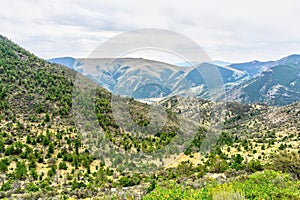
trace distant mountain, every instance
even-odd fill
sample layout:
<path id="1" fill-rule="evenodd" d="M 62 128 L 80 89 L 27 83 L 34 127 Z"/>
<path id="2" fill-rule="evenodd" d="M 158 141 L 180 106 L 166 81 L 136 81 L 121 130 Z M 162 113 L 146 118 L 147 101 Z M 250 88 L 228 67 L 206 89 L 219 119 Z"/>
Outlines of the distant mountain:
<path id="1" fill-rule="evenodd" d="M 274 65 L 299 65 L 300 63 L 300 55 L 294 54 L 283 58 L 279 60 L 274 62 Z"/>
<path id="2" fill-rule="evenodd" d="M 219 60 L 214 60 L 216 61 L 212 61 L 211 64 L 217 65 L 223 67 L 227 66 L 231 64 L 230 62 L 227 62 Z"/>
<path id="3" fill-rule="evenodd" d="M 71 57 L 62 57 L 60 58 L 55 58 L 47 60 L 48 62 L 56 64 L 60 64 L 68 67 L 72 69 L 73 69 L 73 67 L 75 63 L 76 59 Z"/>
<path id="4" fill-rule="evenodd" d="M 269 105 L 286 105 L 300 100 L 300 65 L 294 65 L 297 63 L 293 59 L 293 65 L 278 65 L 264 72 L 260 75 L 241 84 L 235 87 L 227 93 L 227 101 L 239 101 L 245 103 L 261 102 L 265 103 Z M 287 63 L 290 59 L 282 59 L 276 63 Z"/>
<path id="5" fill-rule="evenodd" d="M 245 73 L 234 68 L 217 66 L 212 64 L 204 63 L 195 68 L 187 67 L 182 67 L 161 62 L 151 60 L 136 58 L 119 58 L 114 60 L 109 58 L 89 59 L 77 59 L 66 57 L 64 58 L 59 58 L 48 60 L 51 62 L 68 66 L 68 67 L 77 71 L 88 77 L 115 94 L 133 97 L 139 99 L 164 97 L 177 94 L 198 96 L 207 98 L 209 88 L 206 82 L 218 76 L 221 81 L 221 85 L 225 84 L 226 90 L 231 88 L 242 79 L 245 78 Z M 205 79 L 201 76 L 206 75 Z"/>
<path id="6" fill-rule="evenodd" d="M 206 99 L 211 98 L 215 95 L 213 92 L 214 89 L 220 89 L 228 90 L 245 77 L 243 72 L 233 69 L 218 66 L 208 63 L 203 63 L 197 67 L 192 68 L 185 73 L 183 78 L 177 83 L 175 89 L 174 87 L 175 94 L 184 94 L 182 95 L 188 94 L 188 96 L 192 96 L 201 97 Z"/>
<path id="7" fill-rule="evenodd" d="M 197 65 L 199 63 L 193 62 L 181 62 L 179 63 L 175 63 L 173 64 L 177 66 L 188 67 L 192 67 Z M 214 60 L 216 61 L 212 61 L 208 63 L 223 67 L 226 66 L 230 65 L 231 63 L 219 60 Z"/>
<path id="8" fill-rule="evenodd" d="M 242 71 L 248 74 L 250 78 L 254 77 L 254 76 L 258 75 L 264 71 L 268 70 L 273 67 L 279 65 L 295 65 L 300 64 L 300 55 L 297 55 L 296 54 L 288 56 L 276 61 L 270 61 L 262 62 L 255 60 L 250 62 L 240 63 L 236 63 L 229 65 L 229 67 Z"/>
<path id="9" fill-rule="evenodd" d="M 139 98 L 150 98 L 163 97 L 169 95 L 173 89 L 173 85 L 181 78 L 187 69 L 181 67 L 170 65 L 166 63 L 149 60 L 134 58 L 123 58 L 121 59 L 115 59 L 112 63 L 112 59 L 87 59 L 77 60 L 77 66 L 74 66 L 74 69 L 93 80 L 97 83 L 115 94 Z"/>
<path id="10" fill-rule="evenodd" d="M 255 75 L 259 74 L 265 70 L 269 69 L 270 67 L 274 66 L 273 61 L 263 62 L 259 62 L 261 61 L 254 60 L 254 61 L 242 63 L 237 63 L 229 65 L 229 67 L 245 72 L 249 77 L 250 78 L 254 77 Z"/>
<path id="11" fill-rule="evenodd" d="M 219 95 L 211 92 L 212 88 L 217 87 L 223 87 L 228 95 L 228 100 L 240 101 L 245 103 L 258 102 L 265 103 L 271 105 L 285 105 L 294 102 L 298 100 L 298 85 L 297 81 L 298 73 L 297 68 L 300 64 L 300 55 L 291 55 L 275 61 L 269 61 L 265 62 L 255 61 L 231 64 L 224 66 L 220 66 L 209 63 L 203 63 L 196 67 L 189 66 L 185 63 L 178 64 L 179 66 L 156 61 L 138 58 L 100 59 L 76 59 L 68 57 L 52 59 L 48 61 L 65 65 L 88 77 L 115 94 L 133 97 L 137 99 L 160 98 L 174 95 L 193 96 L 205 98 L 209 98 L 213 95 Z M 289 83 L 283 82 L 285 80 L 289 80 Z"/>
<path id="12" fill-rule="evenodd" d="M 178 63 L 174 63 L 173 65 L 183 67 L 192 67 L 198 64 L 199 63 L 193 62 L 182 62 Z"/>

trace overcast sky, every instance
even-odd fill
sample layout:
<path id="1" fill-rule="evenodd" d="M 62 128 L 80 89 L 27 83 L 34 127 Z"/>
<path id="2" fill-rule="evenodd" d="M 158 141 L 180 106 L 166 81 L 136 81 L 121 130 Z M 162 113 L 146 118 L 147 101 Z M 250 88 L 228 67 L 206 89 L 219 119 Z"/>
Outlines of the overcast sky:
<path id="1" fill-rule="evenodd" d="M 1 0 L 0 25 L 0 33 L 14 41 L 42 58 L 49 58 L 66 56 L 79 57 L 87 57 L 102 42 L 123 32 L 141 28 L 160 28 L 172 30 L 185 35 L 199 44 L 208 54 L 212 60 L 222 60 L 234 62 L 255 60 L 274 60 L 290 54 L 300 53 L 300 1 L 295 0 L 273 1 L 254 0 L 246 1 L 238 0 L 234 1 L 210 0 L 203 1 L 199 0 L 192 1 L 186 0 L 152 0 L 148 1 L 138 0 L 119 0 L 53 0 L 49 1 L 19 0 Z"/>

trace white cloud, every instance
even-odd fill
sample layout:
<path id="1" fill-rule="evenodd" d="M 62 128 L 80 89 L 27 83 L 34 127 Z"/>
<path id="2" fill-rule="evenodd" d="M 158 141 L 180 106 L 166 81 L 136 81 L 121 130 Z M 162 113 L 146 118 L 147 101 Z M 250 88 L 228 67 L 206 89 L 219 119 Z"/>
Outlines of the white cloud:
<path id="1" fill-rule="evenodd" d="M 167 0 L 163 1 L 153 0 L 149 1 L 137 0 L 128 1 L 106 0 L 99 1 L 69 0 L 38 1 L 30 0 L 26 1 L 16 0 L 14 1 L 1 1 L 0 24 L 0 30 L 2 34 L 7 36 L 27 49 L 44 58 L 63 56 L 85 57 L 89 55 L 101 42 L 122 32 L 140 28 L 160 28 L 169 29 L 184 34 L 203 46 L 212 59 L 220 59 L 232 61 L 237 61 L 257 59 L 263 60 L 274 59 L 293 53 L 300 53 L 300 26 L 298 25 L 300 17 L 300 4 L 297 0 L 275 1 L 260 1 L 256 0 L 250 1 L 231 0 L 227 1 L 210 0 L 194 1 Z"/>

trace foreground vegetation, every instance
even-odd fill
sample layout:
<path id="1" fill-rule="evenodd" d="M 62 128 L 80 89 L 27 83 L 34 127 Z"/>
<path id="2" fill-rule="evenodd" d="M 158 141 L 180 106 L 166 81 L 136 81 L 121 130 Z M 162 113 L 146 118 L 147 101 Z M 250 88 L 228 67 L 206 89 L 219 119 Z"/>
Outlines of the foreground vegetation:
<path id="1" fill-rule="evenodd" d="M 209 184 L 201 189 L 196 190 L 192 188 L 177 184 L 171 184 L 164 188 L 160 187 L 155 188 L 155 190 L 142 198 L 146 200 L 165 199 L 197 199 L 226 200 L 230 200 L 253 199 L 267 199 L 265 200 L 280 199 L 293 200 L 299 199 L 300 195 L 300 181 L 293 180 L 291 176 L 288 174 L 277 172 L 270 170 L 265 170 L 267 171 L 260 172 L 247 176 L 241 176 L 236 180 L 226 183 L 222 184 L 218 184 L 214 182 Z"/>

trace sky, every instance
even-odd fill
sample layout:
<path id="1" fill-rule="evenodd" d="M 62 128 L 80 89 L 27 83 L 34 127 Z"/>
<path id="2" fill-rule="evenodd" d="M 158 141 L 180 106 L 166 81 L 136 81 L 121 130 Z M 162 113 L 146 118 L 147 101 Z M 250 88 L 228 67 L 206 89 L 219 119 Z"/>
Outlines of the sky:
<path id="1" fill-rule="evenodd" d="M 184 35 L 194 41 L 201 46 L 212 60 L 222 60 L 232 62 L 241 62 L 255 60 L 275 60 L 291 54 L 300 54 L 300 1 L 294 0 L 277 1 L 261 0 L 244 1 L 240 0 L 229 0 L 225 1 L 215 0 L 153 0 L 149 1 L 141 0 L 124 0 L 120 1 L 112 0 L 54 0 L 50 1 L 38 0 L 9 0 L 0 0 L 1 5 L 0 20 L 0 33 L 40 57 L 46 59 L 57 57 L 69 56 L 77 58 L 84 58 L 89 56 L 91 52 L 102 43 L 122 33 L 142 28 L 153 28 L 170 30 Z"/>

